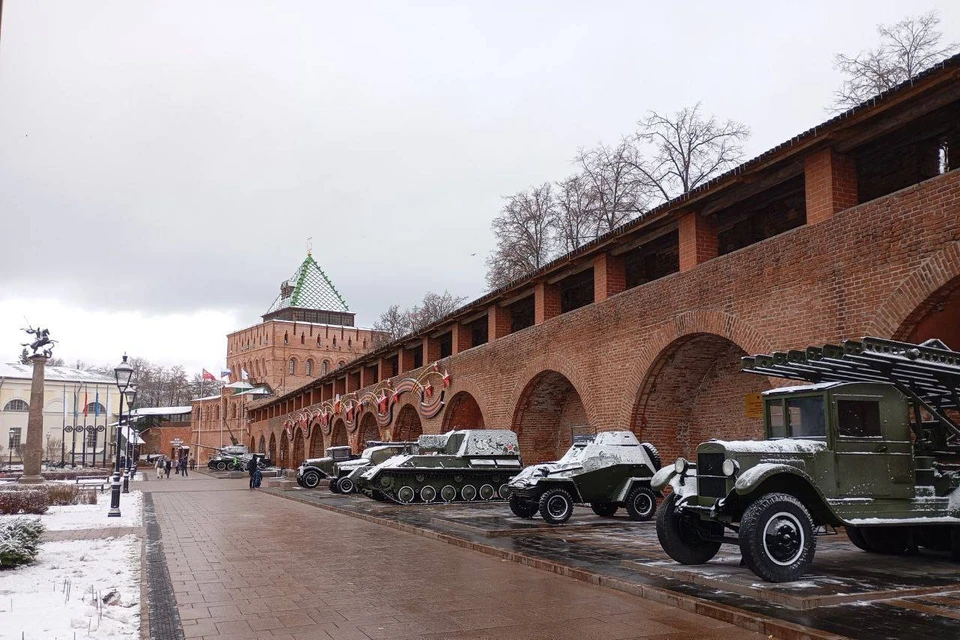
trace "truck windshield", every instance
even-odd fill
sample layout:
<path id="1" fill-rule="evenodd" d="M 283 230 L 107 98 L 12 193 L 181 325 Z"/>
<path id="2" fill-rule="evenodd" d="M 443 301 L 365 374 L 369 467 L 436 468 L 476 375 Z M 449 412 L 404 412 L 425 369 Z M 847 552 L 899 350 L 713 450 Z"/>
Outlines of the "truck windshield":
<path id="1" fill-rule="evenodd" d="M 767 403 L 768 418 L 771 438 L 826 438 L 823 396 L 814 397 L 786 398 L 771 398 Z"/>

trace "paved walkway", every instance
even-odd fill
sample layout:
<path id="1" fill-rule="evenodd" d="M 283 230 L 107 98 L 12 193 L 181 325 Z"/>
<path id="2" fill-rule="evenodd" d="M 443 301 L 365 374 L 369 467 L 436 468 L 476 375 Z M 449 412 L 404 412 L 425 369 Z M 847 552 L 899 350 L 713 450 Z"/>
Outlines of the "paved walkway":
<path id="1" fill-rule="evenodd" d="M 632 596 L 493 558 L 482 554 L 247 489 L 245 480 L 213 480 L 199 475 L 144 483 L 143 490 L 151 491 L 176 599 L 186 638 L 314 640 L 441 639 L 551 640 L 555 639 L 760 640 L 762 636 L 722 622 Z"/>

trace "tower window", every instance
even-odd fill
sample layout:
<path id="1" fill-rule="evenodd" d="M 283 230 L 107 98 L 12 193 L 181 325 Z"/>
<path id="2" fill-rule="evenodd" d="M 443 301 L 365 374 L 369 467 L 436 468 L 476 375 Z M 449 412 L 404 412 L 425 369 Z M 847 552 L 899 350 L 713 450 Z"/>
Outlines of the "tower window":
<path id="1" fill-rule="evenodd" d="M 295 375 L 296 371 L 296 361 L 293 357 L 289 360 L 288 367 L 288 374 L 293 375 Z"/>

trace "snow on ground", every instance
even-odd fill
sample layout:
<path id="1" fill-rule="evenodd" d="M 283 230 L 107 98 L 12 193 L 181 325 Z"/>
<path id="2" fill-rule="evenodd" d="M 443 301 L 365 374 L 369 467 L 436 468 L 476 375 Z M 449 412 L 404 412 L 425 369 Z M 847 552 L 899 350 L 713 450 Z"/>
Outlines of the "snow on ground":
<path id="1" fill-rule="evenodd" d="M 137 537 L 131 535 L 118 538 L 45 542 L 35 563 L 15 570 L 0 571 L 0 639 L 22 640 L 72 640 L 76 638 L 138 639 L 140 635 L 140 572 L 141 542 Z M 111 604 L 99 604 L 102 597 Z M 113 599 L 108 595 L 115 591 Z"/>
<path id="2" fill-rule="evenodd" d="M 98 505 L 82 505 L 52 506 L 45 515 L 41 516 L 41 520 L 47 531 L 58 531 L 88 529 L 94 529 L 106 527 L 138 527 L 142 525 L 142 495 L 140 491 L 131 490 L 129 494 L 122 494 L 120 503 L 121 517 L 112 519 L 107 516 L 110 508 L 110 492 L 98 494 Z"/>

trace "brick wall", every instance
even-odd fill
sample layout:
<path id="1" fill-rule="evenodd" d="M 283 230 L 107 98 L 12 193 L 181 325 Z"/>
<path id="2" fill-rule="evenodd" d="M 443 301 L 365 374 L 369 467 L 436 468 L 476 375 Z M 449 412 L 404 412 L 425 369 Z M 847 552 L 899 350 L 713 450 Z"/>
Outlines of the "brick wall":
<path id="1" fill-rule="evenodd" d="M 446 397 L 468 390 L 482 409 L 483 422 L 490 428 L 511 427 L 521 432 L 524 462 L 557 455 L 568 428 L 580 421 L 597 430 L 633 428 L 664 450 L 665 461 L 709 437 L 739 437 L 759 434 L 759 421 L 744 416 L 744 394 L 773 386 L 770 380 L 736 372 L 737 356 L 780 350 L 868 335 L 894 336 L 917 308 L 927 305 L 932 294 L 960 283 L 960 171 L 954 171 L 884 197 L 836 213 L 816 224 L 809 224 L 619 294 L 453 356 L 441 363 L 453 380 Z M 441 433 L 445 412 L 456 410 L 451 401 L 437 417 L 424 420 L 411 408 L 395 413 L 394 425 L 417 422 L 425 433 Z M 658 370 L 657 391 L 649 393 L 651 410 L 641 428 L 638 406 Z M 283 419 L 274 418 L 254 424 L 254 433 L 275 433 Z M 697 334 L 713 334 L 714 338 L 693 342 Z M 924 318 L 913 318 L 910 327 L 920 326 Z"/>

